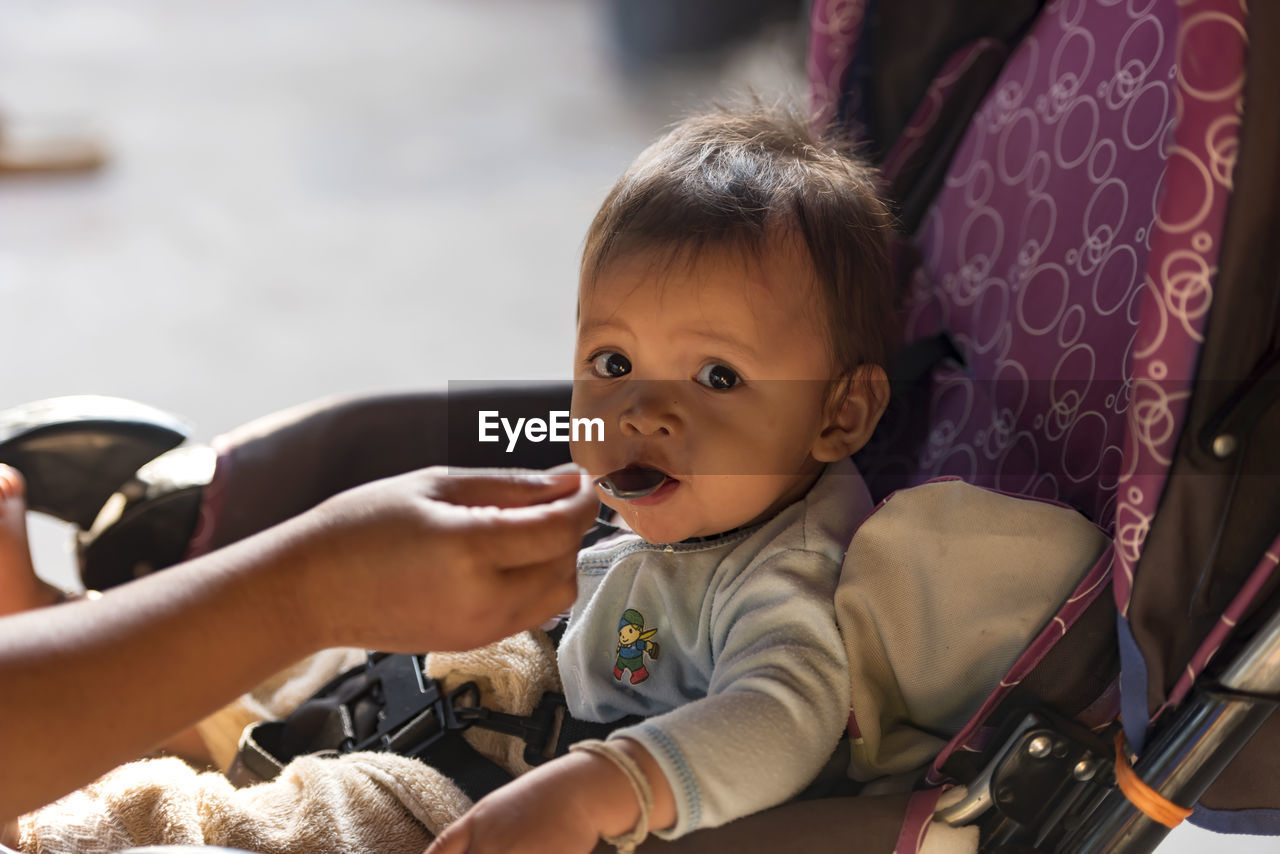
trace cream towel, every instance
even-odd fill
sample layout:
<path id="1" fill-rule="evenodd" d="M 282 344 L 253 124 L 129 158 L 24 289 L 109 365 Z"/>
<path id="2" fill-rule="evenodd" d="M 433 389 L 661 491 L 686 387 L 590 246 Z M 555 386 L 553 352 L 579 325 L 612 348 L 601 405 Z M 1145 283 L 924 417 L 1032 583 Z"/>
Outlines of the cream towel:
<path id="1" fill-rule="evenodd" d="M 176 758 L 145 760 L 122 766 L 90 785 L 18 820 L 20 851 L 59 854 L 117 851 L 134 846 L 169 844 L 219 845 L 267 854 L 332 854 L 370 850 L 386 854 L 421 854 L 434 835 L 470 808 L 470 801 L 449 780 L 422 763 L 391 753 L 358 753 L 336 758 L 303 757 L 289 764 L 275 781 L 237 790 L 219 773 L 198 773 Z"/>

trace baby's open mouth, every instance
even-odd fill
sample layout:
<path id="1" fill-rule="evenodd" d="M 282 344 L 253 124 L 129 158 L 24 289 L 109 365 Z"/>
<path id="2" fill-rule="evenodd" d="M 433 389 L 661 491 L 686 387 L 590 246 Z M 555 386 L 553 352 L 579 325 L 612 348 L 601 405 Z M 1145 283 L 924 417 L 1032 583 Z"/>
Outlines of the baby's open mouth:
<path id="1" fill-rule="evenodd" d="M 644 466 L 632 465 L 614 471 L 595 480 L 608 495 L 619 499 L 631 500 L 652 494 L 667 482 L 668 476 L 660 470 Z"/>

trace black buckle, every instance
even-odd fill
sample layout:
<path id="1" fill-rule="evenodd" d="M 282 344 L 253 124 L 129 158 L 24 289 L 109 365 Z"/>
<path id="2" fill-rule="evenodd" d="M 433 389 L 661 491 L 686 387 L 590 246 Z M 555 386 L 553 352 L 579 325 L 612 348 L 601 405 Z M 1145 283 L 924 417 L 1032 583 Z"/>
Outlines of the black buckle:
<path id="1" fill-rule="evenodd" d="M 480 691 L 476 682 L 465 682 L 449 693 L 443 692 L 438 682 L 424 675 L 425 657 L 421 655 L 371 653 L 366 668 L 365 688 L 356 697 L 348 697 L 345 704 L 349 710 L 360 699 L 368 698 L 378 706 L 376 728 L 372 734 L 362 739 L 346 738 L 338 749 L 342 752 L 368 750 L 393 752 L 421 758 L 431 746 L 451 732 L 465 730 L 472 725 L 518 737 L 525 742 L 524 760 L 531 765 L 538 765 L 552 758 L 548 753 L 559 710 L 567 706 L 563 693 L 545 692 L 529 717 L 498 712 L 480 705 Z"/>
<path id="2" fill-rule="evenodd" d="M 451 730 L 462 729 L 454 713 L 454 703 L 472 694 L 478 699 L 478 690 L 473 683 L 468 683 L 447 694 L 442 691 L 438 683 L 424 675 L 425 657 L 421 655 L 370 653 L 367 668 L 367 688 L 363 693 L 379 705 L 376 728 L 372 734 L 360 740 L 349 738 L 338 748 L 343 752 L 369 750 L 393 752 L 411 756 L 419 755 Z M 348 698 L 347 704 L 352 706 L 357 698 Z"/>
<path id="3" fill-rule="evenodd" d="M 520 716 L 493 711 L 476 703 L 466 707 L 452 709 L 462 727 L 473 725 L 521 738 L 525 743 L 523 758 L 530 765 L 538 765 L 548 760 L 547 750 L 556 721 L 556 712 L 567 706 L 564 694 L 547 692 L 542 695 L 537 706 L 529 716 Z M 474 683 L 467 683 L 458 689 L 460 693 L 463 688 L 474 687 Z"/>

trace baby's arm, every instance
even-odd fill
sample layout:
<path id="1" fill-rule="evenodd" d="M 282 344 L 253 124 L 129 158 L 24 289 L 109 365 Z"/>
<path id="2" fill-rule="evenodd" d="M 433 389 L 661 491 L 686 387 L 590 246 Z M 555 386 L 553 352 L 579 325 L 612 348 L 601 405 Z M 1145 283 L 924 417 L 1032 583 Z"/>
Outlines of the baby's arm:
<path id="1" fill-rule="evenodd" d="M 627 834 L 637 825 L 641 812 L 638 796 L 624 772 L 613 761 L 590 752 L 575 752 L 549 762 L 483 798 L 428 849 L 428 854 L 571 854 L 592 852 L 601 837 Z M 642 746 L 626 738 L 615 738 L 608 742 L 636 763 L 649 782 L 654 797 L 649 827 L 662 830 L 675 822 L 676 808 L 673 794 L 656 761 Z"/>

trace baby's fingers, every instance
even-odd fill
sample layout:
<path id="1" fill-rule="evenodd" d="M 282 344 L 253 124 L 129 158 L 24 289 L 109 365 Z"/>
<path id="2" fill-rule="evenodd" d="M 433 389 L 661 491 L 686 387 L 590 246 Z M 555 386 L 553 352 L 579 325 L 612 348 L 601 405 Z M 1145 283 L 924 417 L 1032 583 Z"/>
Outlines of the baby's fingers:
<path id="1" fill-rule="evenodd" d="M 465 817 L 459 821 L 446 828 L 426 850 L 423 854 L 465 854 L 470 842 L 470 831 L 469 822 Z"/>

